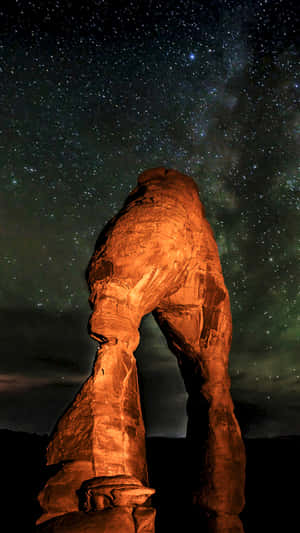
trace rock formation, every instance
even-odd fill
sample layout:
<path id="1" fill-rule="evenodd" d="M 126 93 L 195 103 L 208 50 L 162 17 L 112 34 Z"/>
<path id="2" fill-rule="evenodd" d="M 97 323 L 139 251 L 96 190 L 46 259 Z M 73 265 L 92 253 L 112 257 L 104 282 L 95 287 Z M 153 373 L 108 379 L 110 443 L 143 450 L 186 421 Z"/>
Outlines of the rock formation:
<path id="1" fill-rule="evenodd" d="M 154 512 L 148 499 L 154 491 L 149 488 L 145 450 L 145 433 L 140 404 L 136 363 L 133 353 L 139 342 L 139 326 L 143 315 L 152 312 L 177 360 L 188 394 L 187 412 L 188 418 L 187 438 L 190 446 L 191 484 L 191 499 L 195 508 L 210 517 L 211 531 L 239 533 L 244 530 L 238 516 L 244 505 L 245 452 L 230 393 L 228 362 L 232 330 L 229 297 L 223 278 L 216 242 L 205 216 L 196 185 L 192 179 L 174 170 L 159 168 L 148 170 L 139 176 L 137 186 L 128 197 L 121 211 L 109 222 L 100 235 L 87 271 L 92 313 L 89 323 L 90 334 L 99 344 L 92 374 L 58 423 L 47 451 L 47 464 L 57 466 L 57 472 L 47 483 L 40 494 L 39 501 L 44 512 L 39 521 L 38 532 L 86 531 L 104 533 L 154 532 Z"/>

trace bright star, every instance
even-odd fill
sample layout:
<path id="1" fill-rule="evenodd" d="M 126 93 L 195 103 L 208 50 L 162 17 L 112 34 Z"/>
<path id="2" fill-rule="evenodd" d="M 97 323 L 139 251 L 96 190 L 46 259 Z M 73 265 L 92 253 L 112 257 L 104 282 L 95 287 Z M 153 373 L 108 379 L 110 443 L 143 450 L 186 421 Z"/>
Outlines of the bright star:
<path id="1" fill-rule="evenodd" d="M 195 54 L 194 53 L 190 53 L 189 58 L 192 60 L 196 59 L 195 58 Z"/>

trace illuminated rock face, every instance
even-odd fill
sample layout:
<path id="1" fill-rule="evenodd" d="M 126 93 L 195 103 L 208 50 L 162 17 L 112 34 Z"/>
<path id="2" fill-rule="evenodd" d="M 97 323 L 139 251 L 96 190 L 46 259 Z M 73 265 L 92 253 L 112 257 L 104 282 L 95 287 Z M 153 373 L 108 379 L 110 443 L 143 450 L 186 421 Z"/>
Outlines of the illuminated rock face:
<path id="1" fill-rule="evenodd" d="M 148 170 L 139 176 L 138 185 L 128 197 L 122 210 L 109 222 L 100 235 L 87 271 L 91 303 L 93 311 L 89 322 L 90 336 L 100 342 L 92 374 L 60 420 L 53 434 L 47 453 L 48 464 L 61 466 L 57 474 L 49 480 L 38 498 L 44 511 L 39 521 L 39 531 L 80 531 L 66 524 L 84 520 L 88 525 L 88 517 L 101 521 L 95 526 L 90 520 L 88 531 L 106 532 L 154 531 L 154 511 L 147 500 L 153 491 L 149 489 L 145 450 L 145 433 L 140 404 L 136 364 L 133 353 L 139 342 L 139 326 L 143 315 L 152 312 L 177 359 L 188 395 L 187 413 L 188 421 L 187 438 L 189 442 L 192 476 L 191 499 L 196 507 L 212 516 L 211 530 L 217 533 L 244 531 L 238 516 L 244 505 L 245 452 L 239 427 L 233 411 L 228 370 L 228 359 L 232 330 L 229 297 L 223 278 L 216 242 L 205 216 L 196 185 L 192 179 L 173 170 L 160 168 Z M 131 480 L 131 491 L 119 491 L 116 480 Z M 98 487 L 116 485 L 109 495 Z M 84 494 L 83 486 L 91 486 Z M 126 512 L 127 519 L 120 517 Z M 139 522 L 133 518 L 139 515 Z"/>

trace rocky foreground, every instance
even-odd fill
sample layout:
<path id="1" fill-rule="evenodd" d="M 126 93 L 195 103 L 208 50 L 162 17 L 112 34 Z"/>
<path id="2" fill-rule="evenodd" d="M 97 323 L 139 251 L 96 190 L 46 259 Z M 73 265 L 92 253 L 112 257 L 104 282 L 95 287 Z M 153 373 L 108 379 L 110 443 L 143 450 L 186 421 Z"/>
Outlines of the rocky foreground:
<path id="1" fill-rule="evenodd" d="M 300 436 L 269 439 L 245 439 L 247 455 L 246 488 L 246 507 L 242 514 L 245 533 L 271 533 L 281 527 L 285 533 L 299 531 L 299 492 L 297 488 L 300 471 Z M 9 533 L 33 533 L 35 521 L 40 513 L 36 497 L 48 474 L 44 465 L 45 451 L 48 440 L 47 436 L 0 430 L 0 448 L 2 460 L 1 507 L 3 516 L 9 517 Z M 157 490 L 153 502 L 157 510 L 156 533 L 164 533 L 168 531 L 186 533 L 192 532 L 205 533 L 198 516 L 196 524 L 188 504 L 188 482 L 186 464 L 185 439 L 149 438 L 147 442 L 147 451 L 151 486 Z"/>

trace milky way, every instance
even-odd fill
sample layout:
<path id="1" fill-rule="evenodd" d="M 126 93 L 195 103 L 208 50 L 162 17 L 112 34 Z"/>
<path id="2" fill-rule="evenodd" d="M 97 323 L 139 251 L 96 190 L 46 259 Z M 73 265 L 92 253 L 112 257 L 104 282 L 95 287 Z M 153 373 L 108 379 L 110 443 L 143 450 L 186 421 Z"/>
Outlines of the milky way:
<path id="1" fill-rule="evenodd" d="M 114 8 L 109 1 L 94 0 L 76 8 L 75 3 L 20 2 L 2 9 L 0 46 L 1 270 L 2 359 L 0 365 L 0 427 L 42 432 L 49 431 L 91 369 L 95 348 L 86 331 L 89 308 L 84 272 L 101 228 L 119 210 L 141 171 L 158 166 L 175 168 L 194 177 L 218 244 L 225 280 L 230 292 L 234 326 L 231 360 L 232 391 L 244 433 L 250 436 L 300 433 L 300 369 L 298 359 L 297 287 L 299 283 L 296 258 L 296 231 L 299 224 L 299 102 L 300 80 L 296 31 L 298 22 L 296 1 L 123 2 L 123 8 Z M 182 436 L 185 431 L 185 392 L 175 361 L 151 316 L 142 322 L 142 341 L 137 353 L 148 434 Z"/>

